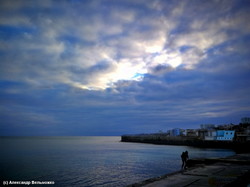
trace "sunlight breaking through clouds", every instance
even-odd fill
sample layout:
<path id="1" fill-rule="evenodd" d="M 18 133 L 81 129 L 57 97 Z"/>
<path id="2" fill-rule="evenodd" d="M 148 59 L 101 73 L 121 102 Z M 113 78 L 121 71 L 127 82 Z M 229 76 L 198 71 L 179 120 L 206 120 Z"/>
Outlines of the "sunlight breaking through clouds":
<path id="1" fill-rule="evenodd" d="M 182 64 L 182 56 L 181 54 L 177 52 L 172 52 L 164 51 L 158 54 L 153 58 L 153 62 L 155 65 L 159 64 L 163 65 L 163 64 L 167 65 L 167 64 L 171 66 L 172 68 L 176 68 L 180 65 Z"/>
<path id="2" fill-rule="evenodd" d="M 137 59 L 132 60 L 135 63 L 131 63 L 129 59 L 123 59 L 119 62 L 114 62 L 112 66 L 111 71 L 104 72 L 93 80 L 90 80 L 86 85 L 79 83 L 73 85 L 79 88 L 92 90 L 105 89 L 109 87 L 113 87 L 116 82 L 120 80 L 122 80 L 141 81 L 143 78 L 145 73 L 147 73 L 147 70 L 144 63 Z"/>

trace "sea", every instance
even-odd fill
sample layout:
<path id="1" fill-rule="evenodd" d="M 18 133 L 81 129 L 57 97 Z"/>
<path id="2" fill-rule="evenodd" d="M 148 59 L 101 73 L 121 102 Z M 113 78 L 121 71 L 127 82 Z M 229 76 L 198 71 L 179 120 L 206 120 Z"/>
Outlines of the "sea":
<path id="1" fill-rule="evenodd" d="M 226 149 L 208 149 L 183 146 L 158 145 L 150 144 L 121 142 L 121 137 L 108 136 L 102 137 L 95 137 L 91 136 L 77 137 L 0 137 L 0 144 L 1 151 L 0 158 L 0 172 L 1 182 L 15 182 L 19 183 L 23 181 L 44 182 L 39 184 L 54 184 L 50 186 L 108 187 L 121 187 L 155 177 L 181 170 L 181 152 L 188 150 L 190 158 L 199 158 L 224 157 L 234 155 L 234 151 Z"/>

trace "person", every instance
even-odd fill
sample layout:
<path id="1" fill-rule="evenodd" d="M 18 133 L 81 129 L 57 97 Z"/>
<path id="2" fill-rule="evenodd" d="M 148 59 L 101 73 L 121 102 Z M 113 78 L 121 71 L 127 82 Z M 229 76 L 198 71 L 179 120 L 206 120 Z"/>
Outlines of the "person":
<path id="1" fill-rule="evenodd" d="M 184 168 L 185 164 L 185 152 L 182 152 L 181 156 L 182 162 L 182 170 Z"/>
<path id="2" fill-rule="evenodd" d="M 189 158 L 188 151 L 186 150 L 185 152 L 186 156 L 186 160 L 190 159 Z"/>
<path id="3" fill-rule="evenodd" d="M 181 156 L 182 162 L 182 169 L 186 169 L 187 160 L 189 159 L 188 151 L 184 151 L 186 152 L 182 152 Z"/>

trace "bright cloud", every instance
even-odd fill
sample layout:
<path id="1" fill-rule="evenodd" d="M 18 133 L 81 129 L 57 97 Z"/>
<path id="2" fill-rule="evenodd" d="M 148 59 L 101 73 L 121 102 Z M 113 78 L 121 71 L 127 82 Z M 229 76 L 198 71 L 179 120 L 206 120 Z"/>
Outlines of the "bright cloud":
<path id="1" fill-rule="evenodd" d="M 182 64 L 182 55 L 177 52 L 172 52 L 164 51 L 158 54 L 154 57 L 153 58 L 153 64 L 157 66 L 158 64 L 165 65 L 169 65 L 174 68 L 175 68 Z"/>

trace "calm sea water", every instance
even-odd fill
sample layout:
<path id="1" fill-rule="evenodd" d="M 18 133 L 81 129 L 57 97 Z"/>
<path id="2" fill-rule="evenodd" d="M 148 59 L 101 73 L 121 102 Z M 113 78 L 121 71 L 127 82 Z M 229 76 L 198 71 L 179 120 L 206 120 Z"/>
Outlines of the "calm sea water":
<path id="1" fill-rule="evenodd" d="M 85 186 L 91 187 L 106 186 L 111 187 L 124 186 L 150 178 L 158 176 L 175 171 L 180 170 L 181 166 L 180 156 L 183 151 L 188 150 L 190 158 L 207 157 L 220 157 L 229 156 L 235 154 L 233 151 L 220 149 L 200 149 L 191 147 L 181 146 L 154 145 L 150 144 L 128 143 L 120 142 L 120 137 L 0 137 L 0 144 L 1 149 L 0 162 L 1 180 L 44 181 L 55 181 L 55 186 Z"/>

